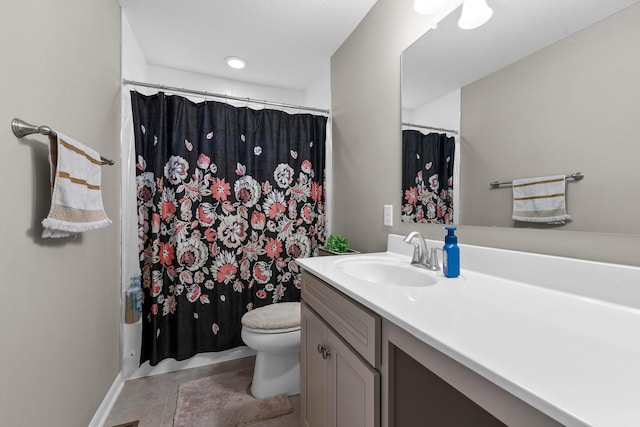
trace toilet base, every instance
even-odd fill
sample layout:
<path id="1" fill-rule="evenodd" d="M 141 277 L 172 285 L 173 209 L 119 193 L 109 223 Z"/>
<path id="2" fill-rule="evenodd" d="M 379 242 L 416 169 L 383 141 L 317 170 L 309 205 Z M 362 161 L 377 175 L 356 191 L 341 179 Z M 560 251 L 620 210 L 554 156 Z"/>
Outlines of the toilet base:
<path id="1" fill-rule="evenodd" d="M 265 398 L 277 395 L 284 394 L 289 396 L 299 394 L 300 392 L 300 352 L 296 352 L 285 354 L 274 354 L 258 351 L 255 364 L 251 392 L 254 397 L 259 398 Z"/>

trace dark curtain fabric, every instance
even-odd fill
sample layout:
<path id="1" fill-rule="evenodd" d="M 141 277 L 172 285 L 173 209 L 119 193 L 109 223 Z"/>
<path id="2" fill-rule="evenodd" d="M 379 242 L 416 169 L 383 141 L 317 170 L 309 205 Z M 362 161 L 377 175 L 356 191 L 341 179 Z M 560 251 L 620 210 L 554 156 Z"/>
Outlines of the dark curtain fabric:
<path id="1" fill-rule="evenodd" d="M 425 134 L 415 130 L 403 130 L 402 135 L 402 222 L 410 222 L 444 224 L 453 223 L 453 179 L 455 144 L 455 139 L 444 134 L 433 133 Z"/>
<path id="2" fill-rule="evenodd" d="M 168 96 L 163 93 L 148 96 L 131 92 L 136 153 L 139 231 L 139 247 L 143 295 L 143 331 L 141 361 L 154 365 L 166 358 L 185 359 L 201 352 L 220 351 L 241 345 L 241 316 L 249 310 L 272 303 L 300 300 L 300 271 L 295 258 L 317 255 L 319 245 L 324 243 L 325 207 L 323 189 L 325 165 L 325 147 L 326 117 L 307 114 L 288 114 L 282 111 L 241 108 L 214 101 L 195 103 L 181 96 Z"/>

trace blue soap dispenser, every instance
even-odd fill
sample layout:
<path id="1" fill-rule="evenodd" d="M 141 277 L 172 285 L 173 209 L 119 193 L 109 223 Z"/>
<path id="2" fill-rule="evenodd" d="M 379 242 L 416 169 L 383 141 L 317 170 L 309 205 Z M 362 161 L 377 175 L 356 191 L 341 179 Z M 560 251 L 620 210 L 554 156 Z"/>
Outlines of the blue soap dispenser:
<path id="1" fill-rule="evenodd" d="M 446 277 L 454 278 L 459 276 L 460 272 L 460 255 L 459 248 L 457 244 L 457 237 L 454 233 L 456 227 L 452 226 L 443 227 L 449 232 L 445 237 L 445 243 L 443 249 L 443 272 Z"/>

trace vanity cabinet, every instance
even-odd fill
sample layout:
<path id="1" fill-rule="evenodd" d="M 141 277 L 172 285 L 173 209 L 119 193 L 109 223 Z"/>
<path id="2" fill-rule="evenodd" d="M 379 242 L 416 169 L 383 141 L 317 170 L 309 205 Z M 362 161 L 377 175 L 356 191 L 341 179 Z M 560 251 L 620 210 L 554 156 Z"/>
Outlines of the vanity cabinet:
<path id="1" fill-rule="evenodd" d="M 517 426 L 522 427 L 558 427 L 562 425 L 478 374 L 418 339 L 393 323 L 381 317 L 307 271 L 303 270 L 301 326 L 301 403 L 302 423 L 303 427 L 439 427 L 467 425 L 487 427 Z"/>
<path id="2" fill-rule="evenodd" d="M 377 369 L 380 362 L 380 317 L 374 314 L 305 271 L 303 277 L 301 328 L 302 332 L 301 367 L 301 401 L 302 423 L 304 427 L 378 427 L 380 423 L 380 375 Z"/>
<path id="3" fill-rule="evenodd" d="M 431 285 L 405 286 L 383 278 L 397 279 L 403 268 L 411 271 L 411 249 L 400 235 L 389 235 L 386 252 L 337 257 L 309 257 L 296 260 L 302 268 L 305 349 L 303 394 L 305 426 L 336 426 L 335 407 L 352 400 L 365 401 L 371 388 L 353 374 L 349 377 L 320 356 L 317 345 L 326 345 L 330 352 L 349 353 L 373 371 L 380 384 L 372 389 L 380 394 L 374 422 L 383 427 L 511 426 L 524 427 L 599 426 L 640 426 L 639 380 L 629 372 L 640 372 L 640 345 L 636 334 L 640 327 L 639 303 L 636 283 L 640 283 L 640 268 L 464 245 L 467 270 L 459 278 L 447 279 L 440 273 L 429 273 L 436 281 Z M 348 399 L 335 394 L 343 375 L 350 388 Z M 378 268 L 386 265 L 399 273 L 370 275 Z M 363 404 L 352 411 L 359 414 L 370 410 Z M 314 424 L 311 413 L 327 414 Z M 335 351 L 333 341 L 346 344 Z M 360 372 L 345 363 L 349 370 Z"/>

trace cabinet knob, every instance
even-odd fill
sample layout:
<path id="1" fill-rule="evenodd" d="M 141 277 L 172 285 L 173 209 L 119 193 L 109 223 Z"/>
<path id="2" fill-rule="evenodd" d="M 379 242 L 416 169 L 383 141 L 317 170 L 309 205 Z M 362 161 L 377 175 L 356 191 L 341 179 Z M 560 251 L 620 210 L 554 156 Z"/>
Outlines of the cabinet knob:
<path id="1" fill-rule="evenodd" d="M 323 359 L 327 359 L 330 355 L 331 357 L 331 352 L 329 351 L 325 345 L 320 344 L 319 343 L 317 347 L 318 353 L 320 353 L 322 355 Z"/>
<path id="2" fill-rule="evenodd" d="M 331 352 L 325 347 L 323 350 L 322 355 L 323 359 L 326 359 L 331 356 Z"/>

